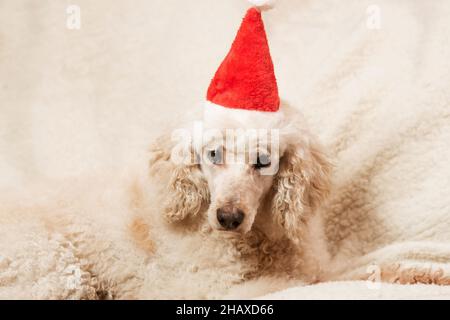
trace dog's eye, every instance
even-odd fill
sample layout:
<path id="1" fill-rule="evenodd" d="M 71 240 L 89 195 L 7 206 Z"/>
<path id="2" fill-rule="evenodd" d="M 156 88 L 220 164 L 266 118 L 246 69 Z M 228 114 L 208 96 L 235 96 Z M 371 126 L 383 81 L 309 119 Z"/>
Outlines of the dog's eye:
<path id="1" fill-rule="evenodd" d="M 223 162 L 223 157 L 222 155 L 223 153 L 221 148 L 216 148 L 218 149 L 210 150 L 208 151 L 207 155 L 209 160 L 214 164 L 222 164 Z"/>
<path id="2" fill-rule="evenodd" d="M 269 167 L 271 165 L 270 156 L 266 154 L 259 154 L 257 158 L 257 162 L 258 163 L 254 164 L 254 168 L 257 169 Z"/>

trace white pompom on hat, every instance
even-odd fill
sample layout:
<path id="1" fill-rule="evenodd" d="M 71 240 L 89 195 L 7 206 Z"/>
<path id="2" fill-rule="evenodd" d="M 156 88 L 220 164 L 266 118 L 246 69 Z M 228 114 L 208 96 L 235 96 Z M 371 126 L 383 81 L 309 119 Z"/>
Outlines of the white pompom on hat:
<path id="1" fill-rule="evenodd" d="M 274 6 L 275 0 L 247 0 L 256 7 L 257 7 L 263 10 L 272 8 Z"/>

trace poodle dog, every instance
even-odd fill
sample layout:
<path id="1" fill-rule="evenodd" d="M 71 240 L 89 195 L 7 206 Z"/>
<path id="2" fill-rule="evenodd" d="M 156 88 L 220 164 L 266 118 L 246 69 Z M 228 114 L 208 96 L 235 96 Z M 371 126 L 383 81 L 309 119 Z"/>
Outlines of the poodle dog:
<path id="1" fill-rule="evenodd" d="M 158 292 L 158 297 L 168 297 L 187 298 L 250 297 L 286 287 L 285 281 L 297 280 L 302 283 L 312 283 L 320 280 L 328 259 L 320 215 L 317 210 L 329 192 L 331 165 L 318 142 L 306 129 L 305 122 L 299 112 L 285 105 L 281 117 L 269 128 L 258 128 L 250 130 L 245 110 L 235 110 L 243 116 L 227 118 L 226 114 L 221 115 L 214 128 L 206 128 L 200 140 L 191 138 L 199 135 L 195 129 L 186 129 L 162 136 L 151 148 L 150 175 L 158 190 L 145 190 L 145 182 L 135 183 L 132 190 L 135 213 L 131 233 L 136 244 L 158 259 L 157 266 L 159 276 L 151 275 L 153 288 L 164 281 Z M 146 202 L 145 198 L 148 193 L 157 193 L 161 199 Z M 147 293 L 141 292 L 145 297 L 156 297 L 147 289 Z M 164 206 L 155 210 L 155 203 L 160 203 Z M 246 286 L 245 291 L 239 284 Z"/>
<path id="2" fill-rule="evenodd" d="M 10 204 L 0 200 L 0 223 L 4 232 L 0 233 L 0 298 L 79 299 L 151 299 L 252 298 L 292 286 L 322 280 L 328 260 L 319 207 L 329 191 L 331 166 L 318 143 L 307 130 L 300 114 L 287 106 L 283 106 L 283 113 L 268 131 L 259 126 L 256 132 L 268 132 L 267 136 L 247 129 L 252 125 L 243 109 L 233 120 L 222 114 L 214 129 L 215 134 L 206 134 L 210 128 L 204 128 L 202 139 L 185 139 L 197 135 L 195 127 L 162 136 L 151 148 L 149 169 L 147 159 L 141 159 L 142 165 L 130 165 L 124 175 L 109 171 L 92 177 L 52 183 L 53 189 L 38 185 L 35 194 L 28 189 Z"/>

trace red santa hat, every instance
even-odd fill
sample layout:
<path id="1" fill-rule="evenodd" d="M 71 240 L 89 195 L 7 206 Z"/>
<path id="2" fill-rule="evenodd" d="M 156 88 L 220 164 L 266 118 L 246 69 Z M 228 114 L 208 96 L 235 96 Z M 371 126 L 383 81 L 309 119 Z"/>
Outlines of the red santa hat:
<path id="1" fill-rule="evenodd" d="M 248 121 L 256 124 L 258 118 L 262 118 L 262 122 L 267 124 L 268 119 L 276 119 L 279 112 L 280 101 L 275 73 L 263 22 L 260 11 L 269 7 L 269 0 L 250 0 L 254 6 L 248 10 L 244 18 L 229 52 L 214 75 L 207 92 L 207 102 L 205 108 L 205 122 L 218 122 L 225 117 L 234 117 L 239 118 L 239 122 Z"/>

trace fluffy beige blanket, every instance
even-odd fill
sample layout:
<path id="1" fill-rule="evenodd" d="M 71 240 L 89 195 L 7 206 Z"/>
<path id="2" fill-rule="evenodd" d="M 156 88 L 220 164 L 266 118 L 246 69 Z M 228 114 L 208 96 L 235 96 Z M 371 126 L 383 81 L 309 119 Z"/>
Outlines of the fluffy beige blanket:
<path id="1" fill-rule="evenodd" d="M 450 2 L 446 0 L 379 0 L 372 6 L 373 1 L 351 0 L 292 1 L 280 0 L 275 9 L 264 14 L 281 94 L 289 102 L 303 111 L 311 126 L 329 150 L 335 161 L 334 189 L 323 211 L 326 217 L 326 232 L 334 262 L 334 280 L 387 280 L 396 284 L 388 285 L 362 281 L 331 282 L 274 293 L 268 298 L 450 298 L 450 268 L 450 23 Z M 222 1 L 196 0 L 183 7 L 175 0 L 132 1 L 78 0 L 81 11 L 81 30 L 67 29 L 66 1 L 43 1 L 7 0 L 0 3 L 0 181 L 1 194 L 0 219 L 0 298 L 21 298 L 34 291 L 34 297 L 53 298 L 71 295 L 58 293 L 58 289 L 70 290 L 72 276 L 83 270 L 83 261 L 70 250 L 72 244 L 53 237 L 37 236 L 41 224 L 11 209 L 16 202 L 22 205 L 45 202 L 48 194 L 39 187 L 49 181 L 70 181 L 85 177 L 95 180 L 98 171 L 117 172 L 144 158 L 148 144 L 174 116 L 186 119 L 189 108 L 203 99 L 210 77 L 228 48 L 247 5 L 243 0 Z M 30 196 L 31 185 L 42 191 Z M 105 190 L 104 199 L 115 198 Z M 39 259 L 26 259 L 33 254 Z M 33 248 L 49 248 L 38 252 Z"/>

